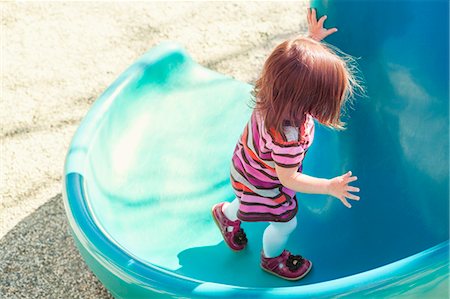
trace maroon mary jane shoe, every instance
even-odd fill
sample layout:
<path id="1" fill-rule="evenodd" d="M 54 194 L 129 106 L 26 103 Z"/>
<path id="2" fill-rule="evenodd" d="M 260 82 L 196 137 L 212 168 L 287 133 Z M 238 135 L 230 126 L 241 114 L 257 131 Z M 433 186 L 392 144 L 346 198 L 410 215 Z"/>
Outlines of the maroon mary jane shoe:
<path id="1" fill-rule="evenodd" d="M 279 256 L 272 258 L 267 258 L 262 251 L 261 254 L 261 268 L 269 273 L 284 279 L 289 280 L 299 280 L 305 277 L 310 271 L 312 267 L 312 263 L 308 260 L 304 258 L 299 255 L 292 255 L 289 251 L 285 250 Z"/>
<path id="2" fill-rule="evenodd" d="M 212 211 L 213 218 L 215 221 L 221 232 L 226 244 L 234 251 L 239 251 L 244 249 L 248 241 L 246 235 L 244 231 L 240 226 L 241 222 L 240 220 L 232 221 L 226 217 L 222 210 L 223 206 L 225 203 L 224 201 L 213 206 Z"/>

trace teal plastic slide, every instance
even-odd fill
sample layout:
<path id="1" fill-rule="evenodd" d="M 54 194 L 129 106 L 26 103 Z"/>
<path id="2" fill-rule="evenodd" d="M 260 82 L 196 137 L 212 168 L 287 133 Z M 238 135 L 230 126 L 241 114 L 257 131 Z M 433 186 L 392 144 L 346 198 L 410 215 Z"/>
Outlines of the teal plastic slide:
<path id="1" fill-rule="evenodd" d="M 361 200 L 348 210 L 338 200 L 325 196 L 299 194 L 299 224 L 289 241 L 287 248 L 312 260 L 315 267 L 305 279 L 295 282 L 285 281 L 260 270 L 259 261 L 264 223 L 242 223 L 250 241 L 246 250 L 236 253 L 228 249 L 212 219 L 210 209 L 216 202 L 232 200 L 234 195 L 229 180 L 229 168 L 233 149 L 251 112 L 250 103 L 252 86 L 200 66 L 178 45 L 166 42 L 153 48 L 127 69 L 95 102 L 75 133 L 66 158 L 64 178 L 64 200 L 71 229 L 78 248 L 89 267 L 112 294 L 118 298 L 379 298 L 447 298 L 449 285 L 449 184 L 448 1 L 361 1 L 349 2 L 317 1 L 312 4 L 331 21 L 326 27 L 337 26 L 340 30 L 327 41 L 359 59 L 359 67 L 366 83 L 368 97 L 357 100 L 344 119 L 349 124 L 346 131 L 336 132 L 317 125 L 315 141 L 304 163 L 304 173 L 321 177 L 333 177 L 351 169 L 359 178 Z"/>

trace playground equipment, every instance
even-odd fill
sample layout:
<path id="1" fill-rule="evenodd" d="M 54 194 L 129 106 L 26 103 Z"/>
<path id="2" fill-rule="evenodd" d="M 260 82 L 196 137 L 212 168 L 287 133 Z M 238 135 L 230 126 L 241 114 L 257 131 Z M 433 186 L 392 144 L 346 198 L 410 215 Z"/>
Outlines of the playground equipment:
<path id="1" fill-rule="evenodd" d="M 297 282 L 285 281 L 264 272 L 258 267 L 264 223 L 243 223 L 249 240 L 248 249 L 238 253 L 230 251 L 223 242 L 210 214 L 213 203 L 234 199 L 229 180 L 229 163 L 234 146 L 251 112 L 248 106 L 252 86 L 200 66 L 177 44 L 164 43 L 150 50 L 123 73 L 96 101 L 74 136 L 67 155 L 64 176 L 64 201 L 71 229 L 78 248 L 89 267 L 116 298 L 212 298 L 326 298 L 339 295 L 350 297 L 429 296 L 446 297 L 448 293 L 448 197 L 448 107 L 448 27 L 441 23 L 448 19 L 448 2 L 350 2 L 345 6 L 328 0 L 325 6 L 318 0 L 314 5 L 339 27 L 339 32 L 328 41 L 358 58 L 370 98 L 357 100 L 347 119 L 349 129 L 339 133 L 317 126 L 315 141 L 305 161 L 304 173 L 329 178 L 351 169 L 359 178 L 361 200 L 348 209 L 331 197 L 299 194 L 299 226 L 287 245 L 294 252 L 299 252 L 313 261 L 315 267 L 306 278 Z"/>

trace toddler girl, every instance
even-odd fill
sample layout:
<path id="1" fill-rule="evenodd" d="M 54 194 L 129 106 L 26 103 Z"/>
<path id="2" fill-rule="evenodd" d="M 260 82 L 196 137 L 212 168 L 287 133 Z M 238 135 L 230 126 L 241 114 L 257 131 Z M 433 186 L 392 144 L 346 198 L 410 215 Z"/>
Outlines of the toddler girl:
<path id="1" fill-rule="evenodd" d="M 255 86 L 255 108 L 235 148 L 231 165 L 231 182 L 237 198 L 230 203 L 224 202 L 216 204 L 212 209 L 213 217 L 220 229 L 226 243 L 230 248 L 236 251 L 244 249 L 247 243 L 246 235 L 240 225 L 242 221 L 261 221 L 270 222 L 263 235 L 263 246 L 261 254 L 261 266 L 263 270 L 285 279 L 296 280 L 303 278 L 311 269 L 313 263 L 299 255 L 294 255 L 285 249 L 288 238 L 297 225 L 297 206 L 296 192 L 322 194 L 328 194 L 340 199 L 345 206 L 351 207 L 347 199 L 359 200 L 359 197 L 348 192 L 359 192 L 358 188 L 349 186 L 349 183 L 358 179 L 350 172 L 331 179 L 315 178 L 302 173 L 302 162 L 308 149 L 314 139 L 314 119 L 326 126 L 337 129 L 342 129 L 344 124 L 340 120 L 340 112 L 345 100 L 352 96 L 354 87 L 358 85 L 346 62 L 320 41 L 338 30 L 322 28 L 326 15 L 317 21 L 315 9 L 308 9 L 309 36 L 296 38 L 285 41 L 276 47 L 265 62 L 262 73 Z"/>

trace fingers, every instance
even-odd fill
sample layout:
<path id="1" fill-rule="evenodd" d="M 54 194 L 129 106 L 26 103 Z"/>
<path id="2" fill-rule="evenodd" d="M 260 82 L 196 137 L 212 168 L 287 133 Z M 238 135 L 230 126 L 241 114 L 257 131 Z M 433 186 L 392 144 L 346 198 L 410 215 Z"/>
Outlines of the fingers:
<path id="1" fill-rule="evenodd" d="M 359 192 L 360 190 L 359 188 L 351 186 L 348 186 L 346 189 L 346 191 L 353 192 Z"/>
<path id="2" fill-rule="evenodd" d="M 356 181 L 358 179 L 357 176 L 352 176 L 354 177 L 349 177 L 346 179 L 345 180 L 346 183 L 348 184 L 348 183 Z"/>
<path id="3" fill-rule="evenodd" d="M 307 19 L 309 24 L 312 25 L 313 25 L 317 23 L 316 14 L 316 10 L 313 8 L 307 8 Z"/>
<path id="4" fill-rule="evenodd" d="M 342 176 L 343 180 L 348 184 L 349 183 L 357 180 L 358 179 L 357 176 L 352 176 L 352 172 L 350 171 L 347 172 L 347 173 Z"/>
<path id="5" fill-rule="evenodd" d="M 336 28 L 330 28 L 332 29 L 328 29 L 326 32 L 327 36 L 332 34 L 338 31 L 338 29 Z"/>
<path id="6" fill-rule="evenodd" d="M 358 201 L 359 199 L 360 201 L 360 197 L 355 195 L 348 192 L 347 191 L 344 195 L 345 197 L 350 199 Z"/>
<path id="7" fill-rule="evenodd" d="M 348 202 L 346 198 L 347 198 L 358 201 L 359 199 L 360 201 L 360 197 L 349 193 L 348 192 L 343 195 L 345 196 L 339 197 L 339 198 L 342 203 L 348 208 L 350 208 L 352 207 L 350 203 Z"/>
<path id="8" fill-rule="evenodd" d="M 320 28 L 323 28 L 324 21 L 327 19 L 327 16 L 325 15 L 323 16 L 319 19 L 318 23 L 317 23 Z"/>
<path id="9" fill-rule="evenodd" d="M 351 206 L 349 202 L 348 202 L 344 196 L 343 196 L 339 198 L 344 205 L 348 208 L 351 208 Z"/>
<path id="10" fill-rule="evenodd" d="M 343 181 L 343 182 L 348 183 L 349 181 L 349 180 L 353 178 L 352 176 L 352 172 L 350 171 L 348 171 L 348 172 L 341 176 Z"/>

